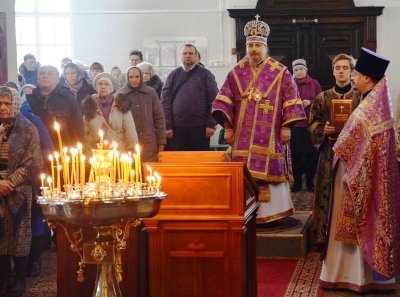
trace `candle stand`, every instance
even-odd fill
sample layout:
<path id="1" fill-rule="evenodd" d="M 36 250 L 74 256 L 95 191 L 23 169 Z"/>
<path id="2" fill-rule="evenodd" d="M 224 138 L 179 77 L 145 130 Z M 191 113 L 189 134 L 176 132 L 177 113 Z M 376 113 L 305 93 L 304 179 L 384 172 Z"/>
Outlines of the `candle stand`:
<path id="1" fill-rule="evenodd" d="M 65 233 L 73 251 L 80 257 L 77 281 L 84 282 L 84 264 L 97 264 L 97 274 L 93 297 L 122 297 L 118 283 L 122 280 L 121 250 L 126 249 L 126 239 L 128 238 L 130 229 L 138 226 L 143 218 L 149 218 L 154 216 L 158 213 L 162 200 L 166 197 L 166 193 L 149 191 L 143 183 L 140 195 L 123 195 L 107 197 L 101 194 L 96 197 L 87 198 L 83 195 L 78 196 L 74 199 L 68 198 L 55 198 L 43 189 L 43 195 L 37 199 L 50 228 L 61 227 Z M 93 239 L 83 243 L 82 227 L 93 227 L 98 235 Z M 81 228 L 70 234 L 61 222 L 66 222 Z"/>

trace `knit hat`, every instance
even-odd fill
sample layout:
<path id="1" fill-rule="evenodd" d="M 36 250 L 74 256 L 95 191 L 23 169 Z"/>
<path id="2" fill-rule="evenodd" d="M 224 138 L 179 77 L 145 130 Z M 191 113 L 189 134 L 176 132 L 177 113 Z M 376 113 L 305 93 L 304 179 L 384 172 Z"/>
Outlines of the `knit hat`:
<path id="1" fill-rule="evenodd" d="M 377 81 L 381 80 L 384 76 L 387 68 L 390 62 L 389 60 L 383 57 L 368 49 L 362 47 L 355 66 L 355 70 Z"/>
<path id="2" fill-rule="evenodd" d="M 142 70 L 146 70 L 150 71 L 150 77 L 153 77 L 155 74 L 155 70 L 152 64 L 151 64 L 147 62 L 143 62 L 135 66 Z"/>
<path id="3" fill-rule="evenodd" d="M 261 16 L 257 15 L 255 17 L 256 19 L 247 23 L 244 29 L 244 34 L 246 38 L 246 44 L 253 42 L 264 44 L 266 47 L 267 45 L 267 40 L 269 36 L 270 32 L 270 29 L 267 23 L 257 20 Z"/>
<path id="4" fill-rule="evenodd" d="M 114 91 L 118 90 L 120 85 L 118 79 L 109 73 L 104 72 L 102 73 L 97 74 L 93 81 L 93 86 L 97 92 L 97 85 L 100 80 L 105 80 L 109 81 L 110 85 L 113 87 L 113 91 Z"/>
<path id="5" fill-rule="evenodd" d="M 303 59 L 297 59 L 292 62 L 292 68 L 294 72 L 295 68 L 301 67 L 305 69 L 307 71 L 308 71 L 306 61 Z"/>

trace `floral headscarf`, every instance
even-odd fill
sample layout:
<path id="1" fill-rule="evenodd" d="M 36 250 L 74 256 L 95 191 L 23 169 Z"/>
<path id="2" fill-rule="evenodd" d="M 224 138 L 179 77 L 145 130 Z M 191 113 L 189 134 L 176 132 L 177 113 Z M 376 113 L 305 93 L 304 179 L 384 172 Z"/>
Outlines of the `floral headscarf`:
<path id="1" fill-rule="evenodd" d="M 12 121 L 15 120 L 16 115 L 20 113 L 21 108 L 22 104 L 22 99 L 18 91 L 12 88 L 6 86 L 2 86 L 1 88 L 0 86 L 0 94 L 3 96 L 7 97 L 11 100 L 12 104 L 11 112 L 10 114 L 10 118 Z"/>
<path id="2" fill-rule="evenodd" d="M 71 91 L 74 95 L 76 97 L 82 85 L 82 82 L 84 78 L 84 73 L 83 71 L 77 64 L 73 63 L 69 63 L 64 66 L 63 73 L 65 80 L 65 86 L 71 90 Z M 77 74 L 77 80 L 75 84 L 76 85 L 71 85 L 67 80 L 65 75 L 66 71 L 67 68 L 71 68 L 75 70 Z"/>

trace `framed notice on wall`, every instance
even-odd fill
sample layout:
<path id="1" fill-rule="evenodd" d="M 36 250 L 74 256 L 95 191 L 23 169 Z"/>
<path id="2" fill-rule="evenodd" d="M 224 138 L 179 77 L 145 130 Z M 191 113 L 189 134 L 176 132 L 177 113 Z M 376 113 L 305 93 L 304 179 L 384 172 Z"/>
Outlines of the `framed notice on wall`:
<path id="1" fill-rule="evenodd" d="M 7 57 L 7 51 L 6 24 L 6 13 L 0 12 L 0 85 L 2 85 L 6 82 L 8 81 Z"/>

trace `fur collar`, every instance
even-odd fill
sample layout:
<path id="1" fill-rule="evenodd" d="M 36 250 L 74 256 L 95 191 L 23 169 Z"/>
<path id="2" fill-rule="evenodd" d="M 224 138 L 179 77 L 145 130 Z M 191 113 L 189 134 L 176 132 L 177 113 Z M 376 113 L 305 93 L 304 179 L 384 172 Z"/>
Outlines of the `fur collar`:
<path id="1" fill-rule="evenodd" d="M 82 114 L 90 120 L 92 120 L 96 115 L 98 108 L 97 102 L 98 98 L 98 94 L 94 94 L 93 96 L 89 95 L 87 96 L 83 99 L 81 104 Z M 130 111 L 130 105 L 131 107 L 130 101 L 126 95 L 121 93 L 119 93 L 114 95 L 114 100 L 113 104 L 117 109 L 123 113 L 128 113 L 126 112 Z"/>

